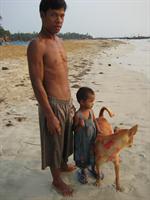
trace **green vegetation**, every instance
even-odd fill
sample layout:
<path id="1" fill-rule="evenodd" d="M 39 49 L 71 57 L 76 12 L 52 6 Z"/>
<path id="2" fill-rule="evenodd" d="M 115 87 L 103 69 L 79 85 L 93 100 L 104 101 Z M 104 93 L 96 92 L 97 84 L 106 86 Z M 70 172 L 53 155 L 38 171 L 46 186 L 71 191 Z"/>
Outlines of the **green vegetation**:
<path id="1" fill-rule="evenodd" d="M 91 35 L 87 34 L 72 33 L 71 33 L 70 32 L 66 33 L 63 34 L 61 33 L 60 32 L 59 37 L 60 37 L 64 39 L 93 39 L 93 37 Z"/>
<path id="2" fill-rule="evenodd" d="M 4 29 L 0 23 L 0 36 L 1 42 L 6 41 L 28 41 L 36 37 L 38 33 L 35 32 L 31 33 L 13 33 L 15 34 L 10 33 L 10 31 Z M 57 34 L 63 39 L 92 39 L 93 37 L 88 34 L 84 34 L 72 33 L 63 33 L 65 34 L 59 33 L 61 34 Z M 0 15 L 0 20 L 2 20 L 2 18 Z"/>
<path id="3" fill-rule="evenodd" d="M 31 33 L 13 33 L 15 34 L 10 33 L 10 31 L 4 29 L 0 23 L 0 37 L 1 41 L 28 41 L 36 37 L 38 33 L 35 32 Z M 92 39 L 93 37 L 88 34 L 84 34 L 72 33 L 63 33 L 65 34 L 59 33 L 61 34 L 58 34 L 61 38 L 66 39 Z M 2 18 L 0 15 L 0 20 L 1 22 Z"/>
<path id="4" fill-rule="evenodd" d="M 10 35 L 10 39 L 13 41 L 19 40 L 22 41 L 28 41 L 34 38 L 39 34 L 35 32 L 33 33 L 15 33 Z M 63 39 L 92 39 L 93 37 L 87 34 L 70 33 L 63 33 L 65 34 L 60 33 L 59 35 L 58 33 L 59 37 L 61 37 Z"/>
<path id="5" fill-rule="evenodd" d="M 11 34 L 11 41 L 28 41 L 36 37 L 38 33 L 34 33 L 36 32 L 32 33 L 17 33 Z"/>
<path id="6" fill-rule="evenodd" d="M 0 24 L 0 37 L 10 37 L 11 35 L 11 33 L 7 30 L 5 30 Z"/>
<path id="7" fill-rule="evenodd" d="M 5 39 L 10 38 L 11 33 L 7 30 L 4 29 L 0 23 L 0 39 L 1 37 L 0 41 L 3 39 L 5 42 Z M 1 22 L 2 18 L 0 15 L 0 20 Z"/>

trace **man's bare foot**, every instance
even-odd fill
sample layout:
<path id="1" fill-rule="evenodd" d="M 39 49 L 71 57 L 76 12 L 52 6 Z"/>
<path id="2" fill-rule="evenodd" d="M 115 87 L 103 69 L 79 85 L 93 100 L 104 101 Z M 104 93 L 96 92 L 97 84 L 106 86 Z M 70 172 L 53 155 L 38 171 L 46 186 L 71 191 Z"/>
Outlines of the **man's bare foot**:
<path id="1" fill-rule="evenodd" d="M 53 181 L 52 185 L 53 185 L 57 192 L 62 194 L 64 196 L 72 196 L 73 194 L 73 189 L 68 185 L 61 180 L 57 181 Z"/>
<path id="2" fill-rule="evenodd" d="M 61 166 L 61 170 L 60 168 L 61 172 L 71 172 L 75 170 L 76 168 L 76 166 L 72 164 L 63 163 Z"/>

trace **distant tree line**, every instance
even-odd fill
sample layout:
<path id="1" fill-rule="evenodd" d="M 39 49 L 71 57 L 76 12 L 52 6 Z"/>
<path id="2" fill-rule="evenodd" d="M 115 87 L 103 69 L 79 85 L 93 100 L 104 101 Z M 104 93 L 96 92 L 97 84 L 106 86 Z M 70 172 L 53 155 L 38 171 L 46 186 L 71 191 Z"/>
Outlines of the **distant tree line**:
<path id="1" fill-rule="evenodd" d="M 4 30 L 0 30 L 0 37 L 5 37 L 5 36 L 9 37 L 11 41 L 18 41 L 16 40 L 23 41 L 28 41 L 34 38 L 39 34 L 35 32 L 31 33 L 16 33 L 12 34 L 8 31 L 7 31 L 2 28 Z M 88 34 L 71 33 L 63 33 L 65 34 L 60 33 L 59 35 L 58 33 L 59 37 L 61 37 L 63 39 L 93 39 L 93 37 Z"/>
<path id="2" fill-rule="evenodd" d="M 1 25 L 0 23 L 0 40 L 1 42 L 6 41 L 28 41 L 34 38 L 39 34 L 35 32 L 31 33 L 17 33 L 11 34 L 9 30 L 5 30 Z M 74 33 L 67 32 L 69 33 L 61 33 L 57 34 L 63 39 L 93 39 L 93 37 L 88 34 L 84 34 Z M 0 19 L 2 19 L 1 17 L 0 15 Z"/>
<path id="3" fill-rule="evenodd" d="M 71 33 L 70 32 L 66 33 L 62 34 L 63 33 L 58 34 L 59 36 L 60 37 L 64 39 L 93 39 L 93 37 L 87 33 L 87 34 L 72 33 Z"/>
<path id="4" fill-rule="evenodd" d="M 10 37 L 11 35 L 11 33 L 7 30 L 5 30 L 0 24 L 0 37 Z"/>
<path id="5" fill-rule="evenodd" d="M 35 32 L 31 33 L 17 33 L 11 34 L 9 30 L 5 30 L 2 26 L 0 23 L 0 42 L 9 41 L 28 41 L 34 38 L 39 34 Z M 58 34 L 61 38 L 66 39 L 93 39 L 93 37 L 88 34 L 71 33 L 69 33 L 71 32 L 67 33 L 61 34 L 63 33 Z M 0 16 L 0 21 L 2 20 L 2 16 Z"/>
<path id="6" fill-rule="evenodd" d="M 17 33 L 11 34 L 11 35 L 10 37 L 11 41 L 27 41 L 31 40 L 36 37 L 38 33 L 34 32 L 32 33 Z"/>
<path id="7" fill-rule="evenodd" d="M 139 35 L 137 36 L 133 36 L 129 37 L 125 36 L 119 37 L 106 37 L 108 38 L 104 37 L 99 37 L 93 39 L 101 39 L 99 40 L 104 39 L 150 39 L 150 36 L 145 36 Z"/>
<path id="8" fill-rule="evenodd" d="M 5 41 L 9 40 L 7 39 L 10 38 L 11 33 L 7 30 L 4 29 L 0 23 L 0 43 L 4 41 Z M 1 22 L 2 18 L 0 15 L 0 20 Z"/>

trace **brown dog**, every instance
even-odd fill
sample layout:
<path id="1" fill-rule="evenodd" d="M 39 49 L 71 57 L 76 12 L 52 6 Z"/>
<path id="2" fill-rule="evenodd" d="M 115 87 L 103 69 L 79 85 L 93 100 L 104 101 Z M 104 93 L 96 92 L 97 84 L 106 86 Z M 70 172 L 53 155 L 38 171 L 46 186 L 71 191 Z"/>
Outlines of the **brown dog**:
<path id="1" fill-rule="evenodd" d="M 113 134 L 105 136 L 103 136 L 100 134 L 98 134 L 95 143 L 95 148 L 94 146 L 95 152 L 95 165 L 97 174 L 96 185 L 96 186 L 100 186 L 100 168 L 102 164 L 108 161 L 112 161 L 114 164 L 116 179 L 116 190 L 119 191 L 117 190 L 121 191 L 122 190 L 120 186 L 119 175 L 119 159 L 115 159 L 118 158 L 119 158 L 119 154 L 122 149 L 126 147 L 131 147 L 133 143 L 133 137 L 136 133 L 137 131 L 138 125 L 136 125 L 129 129 L 123 129 L 115 130 L 117 131 Z"/>
<path id="2" fill-rule="evenodd" d="M 114 133 L 114 132 L 111 125 L 108 121 L 104 116 L 104 111 L 107 111 L 110 117 L 113 117 L 114 116 L 113 112 L 111 112 L 108 108 L 104 107 L 102 107 L 100 111 L 99 116 L 96 120 L 98 124 L 100 133 L 105 136 L 108 135 L 110 135 Z"/>
<path id="3" fill-rule="evenodd" d="M 102 107 L 99 113 L 99 116 L 96 120 L 98 124 L 99 130 L 101 135 L 104 136 L 115 134 L 113 133 L 119 129 L 116 127 L 115 127 L 114 131 L 111 125 L 108 121 L 104 116 L 104 111 L 108 111 L 107 112 L 111 118 L 112 116 L 113 118 L 114 114 L 111 110 L 106 107 Z M 115 155 L 117 156 L 114 158 L 116 163 L 119 163 L 121 161 L 119 155 Z"/>

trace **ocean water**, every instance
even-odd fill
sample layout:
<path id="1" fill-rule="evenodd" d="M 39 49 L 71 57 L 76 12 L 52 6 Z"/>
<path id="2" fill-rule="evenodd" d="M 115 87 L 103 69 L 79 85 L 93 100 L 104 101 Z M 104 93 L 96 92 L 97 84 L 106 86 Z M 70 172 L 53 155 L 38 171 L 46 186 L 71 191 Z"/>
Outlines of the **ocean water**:
<path id="1" fill-rule="evenodd" d="M 139 72 L 145 75 L 148 80 L 150 80 L 150 39 L 143 39 L 139 40 L 127 40 L 128 43 L 132 44 L 134 48 L 133 51 L 130 52 L 126 54 L 125 55 L 120 57 L 120 59 L 123 63 L 123 66 L 128 69 L 130 70 Z"/>
<path id="2" fill-rule="evenodd" d="M 28 42 L 22 41 L 13 41 L 9 42 L 6 42 L 2 44 L 3 46 L 7 45 L 11 45 L 22 46 L 27 46 L 29 44 L 29 40 Z"/>
<path id="3" fill-rule="evenodd" d="M 29 44 L 29 40 L 28 42 L 22 41 L 14 41 L 10 43 L 13 45 L 26 46 Z"/>

